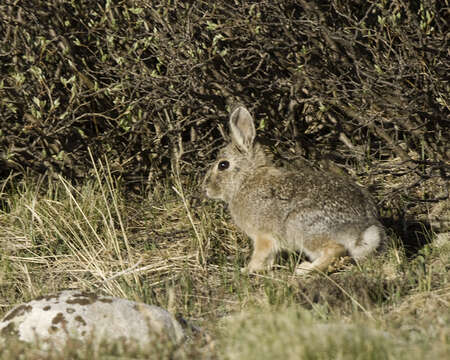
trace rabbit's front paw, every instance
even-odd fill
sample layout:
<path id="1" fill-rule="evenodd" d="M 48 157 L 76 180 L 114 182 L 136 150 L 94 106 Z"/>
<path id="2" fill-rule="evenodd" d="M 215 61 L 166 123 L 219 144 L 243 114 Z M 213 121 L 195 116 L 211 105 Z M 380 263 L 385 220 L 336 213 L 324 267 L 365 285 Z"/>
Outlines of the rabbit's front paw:
<path id="1" fill-rule="evenodd" d="M 295 270 L 295 274 L 297 275 L 304 276 L 309 274 L 316 269 L 313 263 L 307 261 L 303 261 Z"/>
<path id="2" fill-rule="evenodd" d="M 241 273 L 246 274 L 251 274 L 261 272 L 268 270 L 267 266 L 264 266 L 264 264 L 262 264 L 254 262 L 250 262 L 246 267 L 242 268 L 241 269 Z"/>

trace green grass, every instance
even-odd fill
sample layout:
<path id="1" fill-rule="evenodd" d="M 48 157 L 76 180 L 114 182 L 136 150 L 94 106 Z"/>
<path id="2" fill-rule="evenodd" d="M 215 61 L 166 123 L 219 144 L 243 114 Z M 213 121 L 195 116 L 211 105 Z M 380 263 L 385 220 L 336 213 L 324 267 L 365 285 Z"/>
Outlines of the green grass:
<path id="1" fill-rule="evenodd" d="M 182 347 L 175 347 L 166 342 L 158 342 L 138 351 L 117 346 L 104 346 L 99 350 L 69 346 L 63 354 L 44 354 L 29 345 L 10 343 L 0 350 L 0 358 L 100 359 L 104 358 L 213 359 L 446 359 L 450 352 L 450 286 L 448 277 L 450 246 L 449 241 L 431 242 L 412 257 L 407 258 L 401 244 L 393 238 L 387 252 L 360 265 L 345 263 L 328 274 L 317 274 L 306 279 L 293 276 L 292 268 L 298 259 L 291 255 L 279 257 L 277 269 L 269 273 L 247 276 L 239 271 L 247 262 L 251 249 L 249 240 L 233 226 L 222 204 L 204 201 L 198 195 L 198 179 L 174 177 L 163 184 L 155 184 L 144 199 L 126 192 L 120 182 L 112 179 L 106 168 L 93 169 L 93 177 L 75 189 L 63 178 L 43 180 L 37 183 L 30 180 L 18 181 L 12 178 L 5 182 L 0 195 L 0 317 L 14 305 L 39 295 L 65 288 L 98 289 L 112 295 L 159 305 L 181 315 L 206 331 Z"/>

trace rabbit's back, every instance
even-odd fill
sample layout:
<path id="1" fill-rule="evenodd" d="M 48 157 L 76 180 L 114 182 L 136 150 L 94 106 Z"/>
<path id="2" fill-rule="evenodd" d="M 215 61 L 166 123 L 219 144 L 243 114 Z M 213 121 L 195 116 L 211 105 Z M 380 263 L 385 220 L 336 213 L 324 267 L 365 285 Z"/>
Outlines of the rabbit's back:
<path id="1" fill-rule="evenodd" d="M 243 182 L 232 200 L 231 205 L 236 211 L 242 207 L 250 207 L 265 212 L 266 207 L 269 214 L 273 214 L 275 205 L 279 212 L 314 213 L 319 212 L 331 221 L 345 222 L 350 218 L 359 218 L 376 217 L 376 208 L 372 198 L 363 188 L 341 176 L 312 168 L 284 171 L 278 168 L 267 166 L 257 170 Z"/>

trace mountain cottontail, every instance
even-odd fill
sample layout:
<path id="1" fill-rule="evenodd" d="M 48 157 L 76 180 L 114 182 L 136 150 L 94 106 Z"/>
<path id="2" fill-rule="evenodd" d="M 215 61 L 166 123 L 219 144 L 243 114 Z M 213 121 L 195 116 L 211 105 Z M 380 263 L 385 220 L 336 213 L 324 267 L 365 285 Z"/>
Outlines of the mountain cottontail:
<path id="1" fill-rule="evenodd" d="M 272 268 L 275 255 L 281 249 L 304 252 L 312 262 L 302 262 L 295 271 L 299 274 L 304 274 L 313 270 L 324 271 L 337 258 L 348 254 L 357 260 L 365 257 L 376 249 L 385 239 L 384 229 L 376 217 L 377 211 L 373 201 L 366 191 L 351 181 L 336 174 L 319 170 L 305 164 L 294 170 L 275 166 L 270 157 L 260 143 L 255 142 L 256 131 L 253 118 L 246 108 L 239 106 L 232 111 L 229 122 L 232 141 L 220 151 L 214 164 L 208 171 L 203 182 L 203 187 L 208 197 L 225 201 L 228 205 L 233 220 L 253 241 L 253 255 L 245 271 L 254 272 Z"/>

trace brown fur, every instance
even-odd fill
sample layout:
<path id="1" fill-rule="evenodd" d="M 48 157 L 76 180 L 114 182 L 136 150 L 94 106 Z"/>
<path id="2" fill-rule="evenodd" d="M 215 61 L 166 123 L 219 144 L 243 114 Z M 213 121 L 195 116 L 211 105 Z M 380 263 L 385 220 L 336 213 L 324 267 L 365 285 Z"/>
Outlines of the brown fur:
<path id="1" fill-rule="evenodd" d="M 272 264 L 273 260 L 273 255 L 275 252 L 275 248 L 276 244 L 275 241 L 265 234 L 260 234 L 254 238 L 254 250 L 248 268 L 249 272 L 257 271 L 266 268 L 270 268 Z"/>

